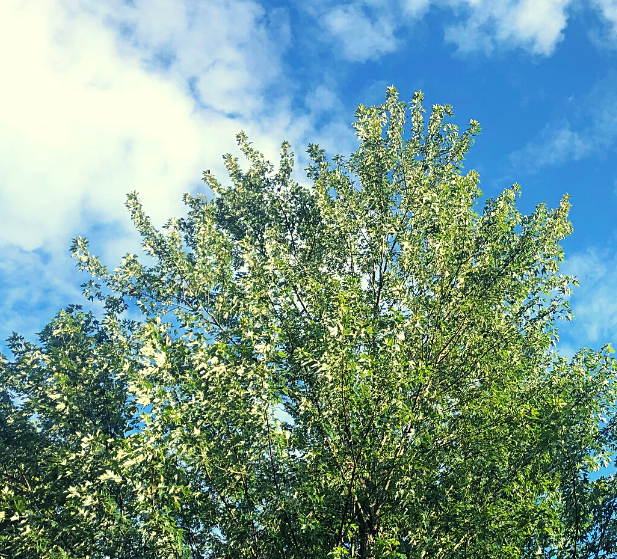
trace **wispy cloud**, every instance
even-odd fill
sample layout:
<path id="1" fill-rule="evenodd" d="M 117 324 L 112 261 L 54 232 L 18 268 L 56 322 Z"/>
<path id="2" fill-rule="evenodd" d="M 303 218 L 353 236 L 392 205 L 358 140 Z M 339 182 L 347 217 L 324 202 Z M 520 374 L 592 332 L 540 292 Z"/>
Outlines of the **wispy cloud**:
<path id="1" fill-rule="evenodd" d="M 617 0 L 592 0 L 591 3 L 599 12 L 601 16 L 608 25 L 609 34 L 613 40 L 617 39 Z"/>
<path id="2" fill-rule="evenodd" d="M 433 6 L 439 8 L 445 17 L 444 34 L 446 42 L 454 44 L 460 54 L 479 51 L 489 54 L 496 49 L 522 48 L 533 54 L 544 56 L 551 55 L 563 37 L 568 18 L 568 10 L 575 0 L 393 0 L 378 3 L 370 0 L 350 3 L 327 3 L 320 0 L 312 0 L 306 4 L 307 11 L 313 15 L 329 38 L 340 50 L 340 56 L 351 61 L 361 62 L 375 59 L 401 48 L 404 43 L 396 35 L 426 15 Z"/>
<path id="3" fill-rule="evenodd" d="M 323 26 L 336 42 L 342 46 L 342 58 L 353 61 L 362 61 L 376 59 L 382 55 L 392 52 L 398 48 L 399 43 L 394 36 L 395 24 L 388 12 L 383 10 L 382 6 L 372 7 L 359 3 L 336 6 L 326 12 L 323 16 L 322 22 Z"/>
<path id="4" fill-rule="evenodd" d="M 617 342 L 614 337 L 617 327 L 617 253 L 613 242 L 610 247 L 601 249 L 592 247 L 583 252 L 575 253 L 567 257 L 562 269 L 565 273 L 577 276 L 581 286 L 575 288 L 571 303 L 575 318 L 571 323 L 561 326 L 561 330 L 566 334 L 569 344 L 576 347 L 589 346 L 595 347 L 609 342 L 613 343 Z"/>
<path id="5" fill-rule="evenodd" d="M 536 140 L 529 142 L 524 149 L 514 152 L 510 157 L 511 163 L 528 171 L 536 171 L 541 167 L 561 164 L 567 161 L 578 161 L 593 152 L 595 141 L 592 135 L 587 131 L 573 131 L 569 122 L 546 125 Z"/>
<path id="6" fill-rule="evenodd" d="M 536 172 L 542 167 L 562 164 L 568 161 L 576 161 L 592 156 L 602 156 L 613 147 L 617 139 L 617 72 L 612 72 L 592 86 L 587 94 L 577 103 L 582 109 L 577 119 L 578 127 L 566 119 L 550 122 L 540 131 L 536 138 L 527 143 L 527 145 L 511 154 L 510 161 L 513 165 L 531 172 Z"/>
<path id="7" fill-rule="evenodd" d="M 520 47 L 534 54 L 546 56 L 552 54 L 558 44 L 562 40 L 568 17 L 567 10 L 574 0 L 447 0 L 447 4 L 454 8 L 464 8 L 468 18 L 446 27 L 446 40 L 455 44 L 461 52 L 465 53 L 480 50 L 490 53 L 497 47 L 510 48 Z"/>
<path id="8" fill-rule="evenodd" d="M 123 206 L 127 191 L 138 190 L 148 214 L 159 224 L 183 211 L 181 193 L 203 188 L 200 178 L 203 170 L 210 167 L 223 181 L 227 176 L 220 156 L 226 152 L 237 153 L 234 134 L 243 128 L 258 148 L 275 160 L 283 138 L 290 140 L 301 153 L 320 111 L 309 106 L 293 109 L 291 88 L 287 86 L 283 56 L 291 40 L 286 9 L 266 10 L 254 0 L 230 0 L 226 2 L 187 0 L 82 1 L 34 0 L 27 2 L 0 2 L 2 79 L 3 85 L 0 107 L 0 244 L 3 260 L 0 281 L 1 337 L 20 324 L 30 332 L 29 324 L 41 319 L 33 309 L 38 307 L 47 320 L 50 313 L 44 309 L 75 302 L 77 283 L 67 253 L 71 237 L 84 233 L 93 238 L 93 250 L 115 259 L 107 262 L 114 267 L 120 254 L 138 245 Z M 33 295 L 47 292 L 49 285 L 54 297 Z M 323 101 L 328 92 L 317 90 Z"/>
<path id="9" fill-rule="evenodd" d="M 0 341 L 0 352 L 2 352 L 3 341 L 13 331 L 32 337 L 34 333 L 40 331 L 46 322 L 53 317 L 58 310 L 69 302 L 79 303 L 81 298 L 79 286 L 80 282 L 76 272 L 66 255 L 52 255 L 44 250 L 32 251 L 25 251 L 16 247 L 3 247 L 0 262 L 0 315 L 2 319 L 0 331 L 3 335 Z"/>
<path id="10" fill-rule="evenodd" d="M 249 0 L 231 0 L 227 2 L 188 0 L 138 0 L 128 3 L 117 0 L 115 2 L 94 4 L 99 17 L 124 36 L 124 44 L 134 53 L 139 53 L 148 66 L 180 82 L 190 80 L 193 92 L 204 105 L 224 114 L 234 113 L 250 118 L 271 108 L 264 94 L 268 86 L 282 78 L 282 65 L 280 57 L 288 47 L 291 39 L 287 9 L 279 8 L 266 11 L 260 3 Z"/>

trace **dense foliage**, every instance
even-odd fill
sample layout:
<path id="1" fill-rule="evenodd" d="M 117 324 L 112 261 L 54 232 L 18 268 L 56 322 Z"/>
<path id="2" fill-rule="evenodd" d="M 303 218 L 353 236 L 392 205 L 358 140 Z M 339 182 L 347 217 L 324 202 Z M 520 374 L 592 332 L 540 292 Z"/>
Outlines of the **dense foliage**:
<path id="1" fill-rule="evenodd" d="M 0 443 L 0 556 L 15 558 L 250 558 L 446 558 L 617 557 L 614 477 L 590 475 L 609 459 L 614 447 L 615 366 L 609 345 L 598 352 L 581 350 L 570 360 L 558 355 L 556 319 L 570 317 L 568 298 L 574 279 L 560 274 L 561 241 L 570 231 L 567 196 L 554 211 L 541 205 L 528 217 L 516 210 L 517 185 L 486 202 L 482 214 L 475 210 L 481 195 L 476 172 L 463 173 L 461 163 L 480 127 L 474 120 L 463 134 L 448 121 L 450 106 L 435 106 L 426 124 L 420 92 L 406 105 L 390 87 L 384 106 L 358 108 L 354 125 L 360 146 L 348 159 L 338 156 L 329 163 L 319 146 L 310 145 L 309 187 L 292 181 L 293 154 L 284 142 L 277 170 L 239 133 L 238 143 L 250 166 L 245 172 L 231 155 L 224 156 L 232 185 L 224 188 L 209 171 L 203 176 L 214 197 L 185 195 L 188 216 L 170 220 L 161 233 L 152 226 L 134 192 L 126 203 L 152 265 L 129 254 L 110 272 L 78 237 L 71 248 L 80 266 L 94 278 L 83 286 L 86 297 L 105 302 L 105 317 L 99 322 L 76 305 L 58 314 L 33 345 L 15 334 L 9 341 L 14 360 L 1 360 Z M 139 322 L 122 318 L 129 307 L 142 312 Z"/>

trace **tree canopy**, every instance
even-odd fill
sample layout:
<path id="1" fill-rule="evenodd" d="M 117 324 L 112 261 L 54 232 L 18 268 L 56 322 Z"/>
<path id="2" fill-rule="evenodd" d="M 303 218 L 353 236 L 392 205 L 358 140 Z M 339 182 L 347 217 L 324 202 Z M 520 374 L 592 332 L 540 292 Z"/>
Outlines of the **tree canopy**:
<path id="1" fill-rule="evenodd" d="M 571 318 L 568 300 L 575 278 L 560 274 L 561 242 L 571 231 L 568 196 L 554 210 L 541 203 L 530 216 L 517 211 L 518 184 L 480 205 L 479 175 L 463 171 L 463 160 L 481 127 L 473 120 L 462 134 L 451 121 L 451 106 L 434 106 L 426 123 L 420 91 L 406 104 L 390 86 L 383 106 L 358 107 L 354 127 L 360 144 L 352 156 L 327 159 L 324 150 L 310 144 L 307 186 L 292 179 L 294 155 L 283 142 L 278 169 L 252 146 L 243 132 L 237 138 L 248 169 L 230 154 L 223 157 L 232 183 L 225 187 L 207 170 L 203 179 L 214 195 L 184 195 L 188 213 L 156 230 L 133 192 L 126 203 L 151 264 L 130 253 L 111 271 L 91 252 L 86 239 L 76 238 L 71 248 L 80 268 L 93 277 L 83 285 L 85 297 L 105 303 L 100 321 L 77 305 L 60 312 L 32 344 L 13 334 L 8 343 L 14 357 L 0 359 L 0 556 L 15 558 L 414 558 L 596 558 L 617 556 L 616 493 L 613 475 L 593 473 L 610 460 L 615 444 L 615 365 L 610 344 L 597 351 L 582 349 L 571 360 L 559 354 L 557 320 Z"/>

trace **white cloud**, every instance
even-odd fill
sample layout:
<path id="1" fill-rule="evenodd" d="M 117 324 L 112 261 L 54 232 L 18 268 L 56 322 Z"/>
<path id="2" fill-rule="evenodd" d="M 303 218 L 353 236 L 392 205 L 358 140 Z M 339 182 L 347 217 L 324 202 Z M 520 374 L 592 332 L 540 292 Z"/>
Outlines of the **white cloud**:
<path id="1" fill-rule="evenodd" d="M 142 191 L 147 210 L 158 220 L 180 211 L 180 195 L 198 182 L 203 167 L 219 160 L 222 152 L 233 148 L 234 134 L 243 127 L 263 128 L 254 113 L 263 109 L 265 88 L 273 81 L 280 66 L 275 44 L 257 29 L 261 13 L 255 3 L 238 1 L 227 4 L 227 13 L 213 5 L 206 19 L 207 3 L 199 3 L 201 13 L 192 13 L 183 3 L 151 2 L 145 7 L 117 6 L 116 19 L 134 28 L 130 44 L 121 40 L 109 25 L 112 12 L 100 14 L 96 3 L 64 3 L 49 0 L 34 2 L 7 2 L 0 5 L 0 18 L 4 23 L 0 41 L 4 87 L 0 111 L 0 200 L 0 243 L 31 249 L 65 239 L 82 227 L 84 214 L 103 222 L 122 219 L 124 194 L 134 189 Z M 180 60 L 170 75 L 145 71 L 143 58 L 158 52 L 164 43 Z M 185 80 L 192 74 L 198 75 L 197 85 L 209 110 L 195 111 Z M 240 113 L 237 119 L 227 118 L 224 113 Z M 221 41 L 218 50 L 212 42 Z"/>
<path id="2" fill-rule="evenodd" d="M 313 0 L 306 4 L 308 11 L 314 15 L 334 43 L 341 49 L 341 57 L 358 62 L 376 59 L 401 47 L 403 41 L 396 38 L 396 34 L 427 14 L 433 5 L 442 8 L 455 22 L 445 24 L 445 42 L 454 43 L 460 53 L 479 51 L 489 54 L 496 48 L 522 48 L 534 54 L 546 56 L 551 55 L 563 37 L 568 18 L 568 9 L 576 0 L 390 0 L 386 2 L 367 0 L 351 3 L 326 3 L 319 0 Z"/>
<path id="3" fill-rule="evenodd" d="M 534 54 L 550 55 L 562 39 L 567 23 L 567 10 L 573 0 L 449 0 L 445 2 L 453 7 L 465 7 L 469 18 L 446 28 L 446 41 L 456 44 L 460 52 L 469 52 L 479 50 L 490 52 L 498 45 L 511 48 L 520 47 Z"/>
<path id="4" fill-rule="evenodd" d="M 305 104 L 313 113 L 318 114 L 331 111 L 333 109 L 341 109 L 341 103 L 332 85 L 320 84 L 317 87 L 312 89 L 307 92 L 305 100 Z"/>
<path id="5" fill-rule="evenodd" d="M 315 117 L 309 113 L 293 112 L 281 60 L 291 38 L 286 10 L 266 10 L 254 0 L 202 1 L 145 0 L 98 2 L 94 0 L 14 0 L 0 2 L 0 62 L 3 84 L 0 105 L 0 246 L 3 264 L 0 279 L 1 339 L 15 321 L 31 332 L 26 322 L 42 320 L 31 310 L 36 306 L 48 320 L 47 308 L 78 302 L 79 283 L 67 255 L 71 237 L 88 234 L 94 252 L 116 258 L 137 243 L 124 207 L 126 192 L 139 190 L 146 211 L 159 226 L 166 218 L 183 213 L 182 192 L 203 188 L 201 172 L 210 167 L 225 182 L 221 154 L 237 151 L 234 134 L 243 128 L 257 147 L 276 160 L 281 141 L 288 138 L 300 152 Z M 21 318 L 15 314 L 21 307 L 30 310 Z M 42 251 L 50 256 L 42 260 L 37 256 Z M 105 260 L 112 268 L 118 262 Z"/>
<path id="6" fill-rule="evenodd" d="M 382 55 L 394 51 L 398 46 L 398 42 L 394 36 L 394 30 L 393 25 L 389 20 L 388 14 L 380 7 L 373 11 L 363 7 L 362 4 L 348 4 L 335 7 L 323 15 L 323 25 L 336 41 L 340 43 L 343 49 L 342 56 L 348 60 L 355 61 L 362 61 L 376 59 Z"/>
<path id="7" fill-rule="evenodd" d="M 566 334 L 570 344 L 577 347 L 602 345 L 609 342 L 615 344 L 617 329 L 617 253 L 613 248 L 601 249 L 591 248 L 584 252 L 580 252 L 567 257 L 562 269 L 564 273 L 577 276 L 581 286 L 575 288 L 571 304 L 576 319 L 569 324 L 560 326 L 560 330 Z"/>
<path id="8" fill-rule="evenodd" d="M 289 46 L 290 34 L 287 10 L 280 8 L 266 11 L 259 3 L 247 0 L 231 0 L 227 2 L 188 0 L 136 0 L 130 5 L 118 0 L 103 12 L 102 3 L 97 4 L 101 16 L 117 29 L 127 29 L 131 46 L 155 66 L 157 59 L 169 61 L 168 73 L 182 80 L 192 78 L 204 104 L 220 112 L 253 116 L 267 108 L 263 89 L 281 76 L 280 54 Z"/>
<path id="9" fill-rule="evenodd" d="M 613 39 L 617 39 L 617 0 L 592 0 L 592 3 L 600 13 L 603 18 L 607 22 Z"/>
<path id="10" fill-rule="evenodd" d="M 512 164 L 529 172 L 537 171 L 541 167 L 549 165 L 558 165 L 570 161 L 577 161 L 591 154 L 594 149 L 594 138 L 587 132 L 572 131 L 570 123 L 566 122 L 556 125 L 547 125 L 539 135 L 538 140 L 529 143 L 522 149 L 511 154 L 510 159 Z"/>
<path id="11" fill-rule="evenodd" d="M 403 0 L 401 6 L 403 13 L 407 16 L 415 18 L 418 18 L 426 14 L 430 8 L 431 0 Z"/>
<path id="12" fill-rule="evenodd" d="M 512 20 L 504 17 L 500 22 L 498 35 L 503 33 L 503 41 L 511 40 L 530 46 L 531 51 L 538 54 L 548 55 L 552 53 L 556 46 L 563 38 L 563 32 L 567 23 L 567 9 L 573 0 L 522 0 L 512 11 Z"/>
<path id="13" fill-rule="evenodd" d="M 581 100 L 576 100 L 578 108 L 573 113 L 579 122 L 584 115 L 584 125 L 577 130 L 568 120 L 560 120 L 547 124 L 535 140 L 531 141 L 523 148 L 511 154 L 509 161 L 519 169 L 534 172 L 543 166 L 558 165 L 570 161 L 576 161 L 593 156 L 600 158 L 606 157 L 617 139 L 617 72 L 610 72 L 607 76 L 595 83 Z M 569 101 L 575 101 L 572 97 Z"/>
<path id="14" fill-rule="evenodd" d="M 57 313 L 60 308 L 70 302 L 80 303 L 82 299 L 79 284 L 85 280 L 78 277 L 75 269 L 67 255 L 52 255 L 44 251 L 25 251 L 16 247 L 3 247 L 0 262 L 0 285 L 2 285 L 0 301 L 0 315 L 2 319 L 0 330 L 3 336 L 0 342 L 0 353 L 2 349 L 2 342 L 13 330 L 31 339 L 34 333 L 39 332 L 50 319 Z"/>

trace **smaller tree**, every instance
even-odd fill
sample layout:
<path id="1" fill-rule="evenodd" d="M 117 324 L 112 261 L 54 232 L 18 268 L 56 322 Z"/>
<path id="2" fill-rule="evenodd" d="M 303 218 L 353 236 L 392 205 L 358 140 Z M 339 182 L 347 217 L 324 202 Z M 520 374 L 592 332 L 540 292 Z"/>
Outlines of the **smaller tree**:
<path id="1" fill-rule="evenodd" d="M 16 360 L 1 363 L 0 460 L 4 489 L 0 495 L 0 508 L 4 517 L 0 532 L 0 556 L 15 558 L 107 557 L 126 558 L 156 556 L 141 553 L 144 548 L 140 535 L 136 531 L 134 508 L 135 493 L 125 478 L 129 472 L 123 459 L 130 451 L 127 434 L 138 427 L 135 404 L 131 402 L 127 389 L 128 371 L 135 366 L 126 336 L 128 324 L 122 325 L 110 316 L 101 324 L 78 306 L 71 306 L 57 315 L 39 335 L 39 345 L 35 345 L 14 334 L 7 342 Z"/>

